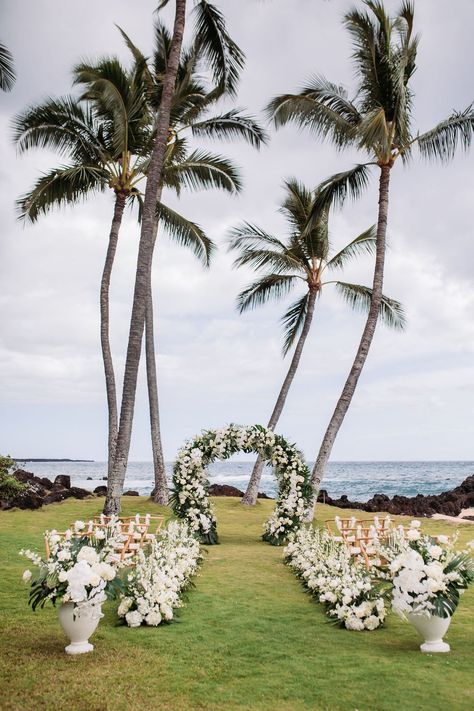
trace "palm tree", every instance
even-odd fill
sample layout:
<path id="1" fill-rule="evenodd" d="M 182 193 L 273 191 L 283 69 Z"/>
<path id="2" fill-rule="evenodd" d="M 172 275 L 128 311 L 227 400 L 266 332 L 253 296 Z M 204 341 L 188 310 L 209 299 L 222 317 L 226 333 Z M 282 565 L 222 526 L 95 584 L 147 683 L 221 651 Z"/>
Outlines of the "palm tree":
<path id="1" fill-rule="evenodd" d="M 11 53 L 5 45 L 0 42 L 0 90 L 7 92 L 11 91 L 16 80 L 13 57 Z"/>
<path id="2" fill-rule="evenodd" d="M 319 187 L 313 192 L 293 178 L 285 183 L 286 195 L 280 209 L 288 223 L 288 236 L 282 240 L 249 223 L 243 224 L 232 230 L 230 248 L 241 253 L 234 263 L 235 267 L 252 266 L 258 271 L 264 270 L 264 274 L 238 295 L 238 308 L 240 313 L 273 300 L 282 299 L 298 285 L 302 285 L 305 291 L 287 310 L 281 319 L 285 334 L 283 352 L 284 357 L 296 342 L 294 353 L 267 426 L 272 431 L 277 425 L 300 361 L 304 345 L 310 330 L 316 303 L 326 285 L 333 285 L 351 307 L 366 310 L 370 307 L 372 290 L 368 287 L 336 280 L 327 280 L 327 273 L 344 268 L 350 260 L 364 254 L 373 254 L 376 240 L 374 227 L 365 231 L 335 254 L 331 255 L 328 233 L 328 220 L 327 211 L 323 210 L 318 219 L 313 221 L 311 229 L 306 229 L 313 208 L 314 196 L 319 191 Z M 395 328 L 404 328 L 403 309 L 399 303 L 382 295 L 379 314 L 386 324 Z M 255 464 L 247 490 L 242 500 L 242 504 L 255 505 L 264 462 L 259 456 Z"/>
<path id="3" fill-rule="evenodd" d="M 188 150 L 187 134 L 197 137 L 216 138 L 220 140 L 232 140 L 238 137 L 257 148 L 268 139 L 265 133 L 255 120 L 238 109 L 233 109 L 223 114 L 209 116 L 209 111 L 219 100 L 224 92 L 222 86 L 215 87 L 206 85 L 201 71 L 206 69 L 206 58 L 203 54 L 202 37 L 196 36 L 190 47 L 183 51 L 177 74 L 176 86 L 171 109 L 169 136 L 164 178 L 158 192 L 169 186 L 179 194 L 182 188 L 214 187 L 239 192 L 241 185 L 236 174 L 231 176 L 229 167 L 224 164 L 221 173 L 219 170 L 222 160 L 219 156 L 214 156 L 207 151 L 195 150 L 183 159 Z M 167 504 L 168 494 L 161 436 L 154 336 L 153 301 L 150 275 L 149 290 L 147 296 L 145 323 L 145 347 L 152 446 L 155 478 L 155 485 L 152 494 L 156 503 Z M 171 40 L 170 32 L 158 21 L 155 26 L 155 48 L 150 62 L 124 31 L 120 31 L 137 64 L 143 68 L 143 75 L 151 111 L 157 112 L 161 97 L 162 85 L 159 79 L 165 72 Z M 158 231 L 158 218 L 155 225 L 154 242 Z"/>
<path id="4" fill-rule="evenodd" d="M 41 177 L 29 192 L 19 200 L 20 218 L 35 222 L 41 213 L 46 213 L 65 203 L 74 204 L 84 199 L 92 192 L 111 188 L 115 194 L 115 207 L 100 292 L 101 320 L 101 340 L 105 374 L 109 417 L 109 473 L 112 469 L 117 428 L 117 403 L 115 377 L 109 337 L 109 292 L 111 275 L 123 212 L 127 199 L 130 206 L 142 200 L 138 185 L 144 177 L 148 162 L 147 153 L 152 135 L 149 113 L 139 85 L 140 66 L 128 74 L 115 59 L 105 59 L 86 69 L 94 74 L 94 83 L 89 85 L 81 100 L 70 97 L 31 107 L 15 120 L 15 138 L 20 151 L 42 146 L 55 149 L 69 157 L 70 162 Z M 177 191 L 183 182 L 194 187 L 209 188 L 218 186 L 231 192 L 241 189 L 237 170 L 229 160 L 210 153 L 189 153 L 183 145 L 181 151 L 168 146 L 164 183 Z M 157 208 L 166 231 L 178 242 L 193 250 L 207 266 L 213 246 L 199 226 L 176 213 L 160 202 Z M 85 84 L 86 64 L 75 69 L 76 83 Z"/>
<path id="5" fill-rule="evenodd" d="M 388 16 L 382 3 L 377 0 L 363 0 L 367 10 L 352 10 L 345 15 L 344 23 L 352 38 L 357 84 L 354 98 L 350 99 L 345 89 L 320 76 L 315 76 L 300 93 L 278 96 L 269 103 L 268 111 L 277 128 L 292 121 L 320 138 L 330 140 L 339 150 L 356 147 L 368 156 L 368 162 L 356 166 L 350 170 L 331 177 L 321 189 L 314 203 L 309 224 L 317 219 L 322 209 L 328 210 L 334 205 L 342 205 L 347 196 L 357 197 L 367 185 L 371 166 L 377 166 L 380 172 L 376 251 L 371 303 L 366 323 L 353 364 L 323 439 L 312 474 L 312 482 L 316 497 L 335 440 L 351 402 L 374 335 L 382 296 L 391 170 L 399 158 L 406 164 L 416 146 L 423 158 L 437 159 L 446 162 L 452 159 L 459 145 L 467 149 L 474 134 L 474 109 L 472 103 L 466 110 L 454 113 L 430 130 L 415 134 L 411 127 L 413 99 L 410 81 L 415 71 L 418 39 L 413 33 L 414 7 L 412 2 L 405 1 L 394 18 Z"/>
<path id="6" fill-rule="evenodd" d="M 18 202 L 20 219 L 35 222 L 40 215 L 66 204 L 75 204 L 82 201 L 91 194 L 112 189 L 115 195 L 114 210 L 100 289 L 100 323 L 102 354 L 105 374 L 108 410 L 108 474 L 112 470 L 118 425 L 116 387 L 109 333 L 109 295 L 111 274 L 124 210 L 127 202 L 132 203 L 139 195 L 138 183 L 144 177 L 140 165 L 145 156 L 144 152 L 150 143 L 150 120 L 140 71 L 127 72 L 116 59 L 105 59 L 99 67 L 105 97 L 100 102 L 97 94 L 95 103 L 70 96 L 58 99 L 50 99 L 41 104 L 30 107 L 14 119 L 14 139 L 20 153 L 35 148 L 49 148 L 66 157 L 69 161 L 41 176 L 30 191 L 21 197 Z"/>
<path id="7" fill-rule="evenodd" d="M 119 513 L 129 452 L 133 419 L 137 380 L 145 321 L 153 254 L 155 243 L 155 213 L 156 199 L 161 181 L 169 132 L 174 90 L 179 66 L 186 15 L 186 0 L 176 0 L 175 20 L 156 120 L 155 138 L 147 173 L 147 180 L 142 213 L 141 230 L 129 337 L 122 392 L 122 401 L 115 459 L 112 475 L 109 479 L 105 510 L 109 514 Z M 196 20 L 195 33 L 203 54 L 212 70 L 215 84 L 231 95 L 235 94 L 239 72 L 243 65 L 243 54 L 227 33 L 223 16 L 216 8 L 201 0 L 194 7 Z M 158 8 L 166 6 L 169 0 L 162 0 Z"/>

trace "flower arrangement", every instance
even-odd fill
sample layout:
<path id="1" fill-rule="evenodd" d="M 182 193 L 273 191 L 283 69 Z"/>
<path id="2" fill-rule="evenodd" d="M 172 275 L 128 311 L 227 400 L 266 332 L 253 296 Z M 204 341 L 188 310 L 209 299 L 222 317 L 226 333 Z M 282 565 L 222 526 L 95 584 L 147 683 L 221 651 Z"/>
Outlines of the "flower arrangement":
<path id="1" fill-rule="evenodd" d="M 469 585 L 474 583 L 474 562 L 468 550 L 455 551 L 456 538 L 450 539 L 446 536 L 432 536 L 422 533 L 419 529 L 420 525 L 418 521 L 413 521 L 406 533 L 395 531 L 391 536 L 387 546 L 381 549 L 382 556 L 388 561 L 388 567 L 380 571 L 381 576 L 389 579 L 393 585 L 392 594 L 392 609 L 403 619 L 410 613 L 446 618 L 452 616 L 460 602 L 460 596 Z"/>
<path id="2" fill-rule="evenodd" d="M 196 573 L 201 557 L 199 544 L 186 523 L 173 521 L 168 526 L 163 533 L 161 539 L 150 543 L 148 550 L 139 550 L 134 569 L 128 573 L 118 610 L 119 617 L 123 618 L 129 627 L 137 627 L 141 625 L 157 626 L 163 622 L 170 622 L 173 618 L 175 609 L 182 606 L 182 593 L 189 586 L 191 577 Z"/>
<path id="3" fill-rule="evenodd" d="M 230 425 L 221 429 L 205 431 L 200 435 L 187 442 L 179 452 L 173 470 L 173 490 L 171 500 L 174 513 L 179 517 L 187 521 L 191 529 L 203 543 L 213 544 L 218 542 L 216 520 L 208 495 L 209 484 L 205 469 L 216 459 L 225 460 L 240 450 L 247 453 L 254 452 L 260 454 L 268 464 L 273 465 L 279 488 L 275 510 L 264 526 L 263 539 L 274 545 L 279 545 L 287 539 L 289 534 L 299 528 L 312 494 L 309 470 L 297 449 L 282 437 L 259 425 L 244 427 Z"/>
<path id="4" fill-rule="evenodd" d="M 349 630 L 359 631 L 376 629 L 383 623 L 387 612 L 383 594 L 380 585 L 376 583 L 364 564 L 354 559 L 345 545 L 332 539 L 327 533 L 311 527 L 300 529 L 292 538 L 285 550 L 285 562 L 293 569 L 313 596 L 325 605 L 327 614 L 333 621 Z"/>
<path id="5" fill-rule="evenodd" d="M 74 603 L 76 609 L 99 604 L 105 601 L 106 597 L 114 597 L 120 587 L 120 583 L 116 577 L 116 570 L 113 564 L 113 550 L 116 545 L 114 525 L 92 529 L 86 533 L 86 523 L 77 520 L 73 527 L 61 535 L 54 530 L 45 533 L 49 549 L 49 555 L 45 560 L 38 554 L 30 550 L 23 550 L 19 552 L 36 566 L 37 571 L 33 573 L 26 569 L 23 574 L 23 581 L 31 584 L 29 603 L 35 611 L 38 606 L 43 607 L 50 600 L 54 605 L 57 600 Z"/>

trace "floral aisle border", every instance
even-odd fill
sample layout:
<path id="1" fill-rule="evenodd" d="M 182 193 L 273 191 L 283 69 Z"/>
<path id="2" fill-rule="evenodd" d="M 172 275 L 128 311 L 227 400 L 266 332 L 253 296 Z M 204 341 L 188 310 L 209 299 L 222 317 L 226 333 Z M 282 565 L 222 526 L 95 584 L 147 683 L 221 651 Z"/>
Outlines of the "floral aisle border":
<path id="1" fill-rule="evenodd" d="M 285 550 L 285 562 L 291 567 L 311 594 L 321 603 L 325 605 L 326 613 L 332 621 L 349 630 L 359 631 L 376 629 L 384 622 L 387 612 L 382 586 L 376 584 L 371 573 L 363 562 L 355 560 L 344 543 L 336 542 L 325 532 L 310 527 L 301 529 L 293 536 Z"/>
<path id="2" fill-rule="evenodd" d="M 136 564 L 126 577 L 118 611 L 119 617 L 124 618 L 128 627 L 138 627 L 142 625 L 155 626 L 174 620 L 174 610 L 183 606 L 182 595 L 191 584 L 191 578 L 196 574 L 202 557 L 199 543 L 185 522 L 171 521 L 163 532 L 160 539 L 151 542 L 148 550 L 140 550 L 137 555 Z"/>
<path id="3" fill-rule="evenodd" d="M 209 483 L 205 469 L 217 459 L 224 460 L 238 452 L 253 453 L 261 455 L 265 462 L 273 467 L 279 488 L 276 506 L 271 516 L 264 525 L 263 539 L 274 545 L 281 545 L 291 533 L 299 529 L 312 495 L 309 470 L 298 450 L 281 436 L 262 426 L 256 425 L 244 427 L 232 424 L 223 428 L 205 431 L 187 442 L 179 452 L 173 470 L 173 489 L 171 500 L 174 513 L 180 518 L 186 520 L 192 530 L 204 544 L 214 544 L 218 542 L 216 519 L 208 495 Z"/>

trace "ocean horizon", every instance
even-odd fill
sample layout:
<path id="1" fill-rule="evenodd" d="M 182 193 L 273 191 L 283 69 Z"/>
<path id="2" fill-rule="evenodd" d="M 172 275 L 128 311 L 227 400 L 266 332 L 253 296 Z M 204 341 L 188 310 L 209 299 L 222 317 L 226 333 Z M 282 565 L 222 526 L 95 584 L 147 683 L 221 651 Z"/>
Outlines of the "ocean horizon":
<path id="1" fill-rule="evenodd" d="M 345 494 L 352 500 L 366 501 L 375 494 L 414 496 L 418 494 L 437 494 L 456 487 L 468 476 L 474 473 L 474 461 L 446 461 L 420 460 L 380 461 L 333 461 L 329 463 L 322 486 L 332 498 Z M 104 478 L 107 474 L 106 462 L 85 460 L 79 461 L 47 461 L 17 460 L 18 464 L 34 474 L 52 479 L 59 474 L 70 475 L 72 485 L 92 490 L 98 486 L 105 484 Z M 255 460 L 227 460 L 214 462 L 209 468 L 210 483 L 224 483 L 245 491 Z M 153 487 L 153 462 L 129 462 L 125 482 L 125 490 L 136 490 L 142 495 L 148 495 Z M 263 473 L 259 490 L 274 498 L 277 490 L 272 468 L 267 467 Z M 166 462 L 167 477 L 171 483 L 173 462 Z M 310 469 L 315 462 L 307 462 Z"/>

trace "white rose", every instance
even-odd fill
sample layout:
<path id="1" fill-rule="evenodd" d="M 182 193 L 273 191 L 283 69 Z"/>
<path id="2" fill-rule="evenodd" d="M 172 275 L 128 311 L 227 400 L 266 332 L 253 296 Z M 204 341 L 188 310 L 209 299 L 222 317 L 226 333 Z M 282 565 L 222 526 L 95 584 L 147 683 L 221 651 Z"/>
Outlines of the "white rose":
<path id="1" fill-rule="evenodd" d="M 414 541 L 419 539 L 421 535 L 420 531 L 418 529 L 414 528 L 410 528 L 406 533 L 406 538 L 411 541 Z"/>
<path id="2" fill-rule="evenodd" d="M 429 547 L 428 551 L 431 557 L 435 559 L 439 559 L 443 552 L 443 550 L 440 546 L 434 545 Z"/>
<path id="3" fill-rule="evenodd" d="M 30 570 L 25 570 L 22 576 L 22 580 L 26 583 L 30 581 L 32 577 L 32 574 Z"/>
<path id="4" fill-rule="evenodd" d="M 125 616 L 126 621 L 128 626 L 132 628 L 139 627 L 142 623 L 143 619 L 141 615 L 138 611 L 131 611 L 133 612 L 128 612 Z"/>
<path id="5" fill-rule="evenodd" d="M 421 527 L 421 522 L 418 520 L 412 520 L 410 523 L 410 527 L 416 529 Z"/>
<path id="6" fill-rule="evenodd" d="M 145 620 L 146 624 L 150 626 L 157 626 L 161 623 L 162 619 L 162 617 L 160 613 L 156 611 L 151 611 L 146 615 Z"/>
<path id="7" fill-rule="evenodd" d="M 69 550 L 67 549 L 61 549 L 58 553 L 56 558 L 60 561 L 64 561 L 69 560 L 71 559 L 71 555 Z"/>
<path id="8" fill-rule="evenodd" d="M 80 550 L 77 556 L 77 561 L 85 561 L 91 565 L 93 565 L 99 562 L 99 557 L 95 549 L 89 546 L 83 546 Z"/>
<path id="9" fill-rule="evenodd" d="M 74 528 L 76 532 L 78 532 L 82 531 L 85 527 L 85 522 L 80 520 L 77 520 L 74 524 Z"/>
<path id="10" fill-rule="evenodd" d="M 101 580 L 101 576 L 95 573 L 92 573 L 89 579 L 89 583 L 92 587 L 96 587 L 100 584 Z"/>
<path id="11" fill-rule="evenodd" d="M 102 529 L 96 529 L 95 534 L 94 534 L 96 539 L 98 540 L 102 540 L 105 539 L 106 535 L 105 531 Z"/>
<path id="12" fill-rule="evenodd" d="M 129 610 L 133 602 L 132 598 L 124 598 L 120 603 L 119 607 L 118 608 L 118 615 L 121 617 L 125 616 L 125 615 Z"/>
<path id="13" fill-rule="evenodd" d="M 370 630 L 374 630 L 378 627 L 380 623 L 380 619 L 376 616 L 375 615 L 371 615 L 364 621 L 364 625 L 366 629 Z"/>
<path id="14" fill-rule="evenodd" d="M 448 545 L 449 543 L 449 537 L 445 535 L 438 535 L 437 538 L 438 542 L 443 545 Z"/>
<path id="15" fill-rule="evenodd" d="M 63 570 L 61 570 L 58 575 L 58 578 L 59 582 L 67 582 L 65 581 L 69 578 L 68 577 L 67 571 Z"/>

